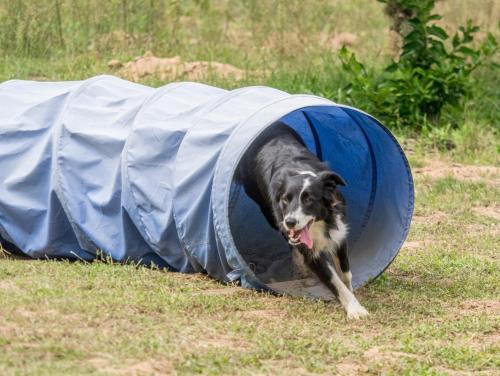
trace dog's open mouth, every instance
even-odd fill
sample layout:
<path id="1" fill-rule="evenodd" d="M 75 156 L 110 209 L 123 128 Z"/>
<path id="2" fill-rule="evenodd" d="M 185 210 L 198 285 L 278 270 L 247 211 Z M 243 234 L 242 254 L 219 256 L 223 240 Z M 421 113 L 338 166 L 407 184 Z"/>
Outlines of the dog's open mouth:
<path id="1" fill-rule="evenodd" d="M 291 245 L 295 245 L 304 244 L 307 248 L 312 249 L 313 247 L 313 240 L 310 233 L 310 228 L 314 221 L 312 218 L 302 229 L 292 229 L 287 232 L 288 240 Z"/>

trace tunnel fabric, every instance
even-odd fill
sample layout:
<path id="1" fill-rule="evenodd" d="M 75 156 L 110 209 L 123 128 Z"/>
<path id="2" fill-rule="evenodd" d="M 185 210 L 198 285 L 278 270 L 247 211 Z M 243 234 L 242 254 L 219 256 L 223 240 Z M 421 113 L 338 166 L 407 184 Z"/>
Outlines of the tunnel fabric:
<path id="1" fill-rule="evenodd" d="M 238 163 L 249 146 L 263 130 L 280 120 L 297 131 L 309 149 L 342 175 L 348 181 L 344 191 L 348 202 L 349 246 L 355 286 L 359 286 L 382 272 L 396 256 L 408 232 L 413 208 L 413 184 L 410 170 L 403 152 L 390 132 L 371 116 L 356 109 L 336 104 L 326 99 L 308 95 L 293 95 L 267 87 L 248 87 L 229 91 L 198 83 L 186 82 L 172 83 L 157 89 L 122 80 L 112 76 L 99 76 L 84 81 L 62 82 L 7 81 L 0 85 L 0 238 L 14 245 L 33 258 L 66 258 L 91 260 L 104 255 L 121 262 L 130 261 L 156 265 L 182 272 L 205 272 L 222 281 L 241 281 L 243 286 L 270 290 L 270 265 L 289 258 L 289 249 L 284 239 L 267 225 L 256 205 L 246 195 L 234 178 Z M 245 235 L 245 230 L 261 236 L 259 240 Z"/>

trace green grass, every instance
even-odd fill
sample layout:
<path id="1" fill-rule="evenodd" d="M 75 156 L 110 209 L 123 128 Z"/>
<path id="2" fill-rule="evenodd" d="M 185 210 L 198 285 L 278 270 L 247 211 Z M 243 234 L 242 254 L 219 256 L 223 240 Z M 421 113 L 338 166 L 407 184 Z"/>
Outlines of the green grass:
<path id="1" fill-rule="evenodd" d="M 417 175 L 415 220 L 410 233 L 409 242 L 383 276 L 358 291 L 359 298 L 372 314 L 364 321 L 348 322 L 339 304 L 288 297 L 276 297 L 221 284 L 202 275 L 184 275 L 139 267 L 98 262 L 93 263 L 19 260 L 4 255 L 0 262 L 0 373 L 4 375 L 25 374 L 148 374 L 161 373 L 185 375 L 192 374 L 347 374 L 440 375 L 460 372 L 494 374 L 500 366 L 499 329 L 500 268 L 498 253 L 500 220 L 476 213 L 476 208 L 495 205 L 500 193 L 487 176 L 481 181 L 470 182 L 449 177 L 435 179 Z"/>
<path id="2" fill-rule="evenodd" d="M 374 0 L 333 1 L 309 0 L 305 3 L 297 0 L 240 1 L 230 0 L 208 1 L 186 1 L 124 0 L 75 2 L 66 0 L 43 2 L 28 0 L 22 1 L 0 2 L 0 82 L 9 79 L 59 80 L 78 80 L 101 74 L 118 74 L 107 66 L 108 61 L 115 59 L 125 62 L 150 50 L 157 56 L 166 57 L 180 56 L 184 60 L 209 60 L 232 64 L 244 70 L 266 72 L 237 82 L 212 76 L 203 80 L 207 83 L 230 89 L 247 85 L 267 85 L 293 93 L 309 93 L 326 97 L 341 103 L 346 101 L 344 87 L 350 82 L 342 71 L 333 39 L 342 32 L 349 32 L 357 37 L 351 48 L 369 69 L 379 70 L 397 55 L 397 39 L 390 29 L 390 20 L 384 15 L 383 5 Z M 432 150 L 443 151 L 456 162 L 499 164 L 500 126 L 500 77 L 496 69 L 484 68 L 474 73 L 475 85 L 472 97 L 467 99 L 464 112 L 445 110 L 443 116 L 454 127 L 433 129 L 417 136 L 407 129 L 394 129 L 403 138 L 417 138 L 422 154 Z M 499 37 L 500 6 L 496 0 L 477 1 L 457 0 L 452 2 L 438 2 L 436 11 L 443 15 L 442 25 L 450 34 L 469 19 L 481 27 L 479 41 L 488 31 Z M 140 79 L 141 83 L 159 87 L 168 83 L 153 75 Z"/>

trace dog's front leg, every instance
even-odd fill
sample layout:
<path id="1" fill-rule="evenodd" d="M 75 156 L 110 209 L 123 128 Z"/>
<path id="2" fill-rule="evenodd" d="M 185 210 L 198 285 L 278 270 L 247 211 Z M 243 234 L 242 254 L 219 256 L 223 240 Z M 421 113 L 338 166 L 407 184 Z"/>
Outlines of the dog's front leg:
<path id="1" fill-rule="evenodd" d="M 306 278 L 310 276 L 311 272 L 309 268 L 307 267 L 305 258 L 303 254 L 299 251 L 297 247 L 292 247 L 292 259 L 295 269 L 295 273 L 298 278 Z"/>
<path id="2" fill-rule="evenodd" d="M 346 312 L 349 319 L 357 319 L 369 315 L 366 310 L 359 302 L 351 291 L 342 280 L 339 276 L 334 265 L 333 261 L 326 252 L 322 252 L 319 258 L 315 258 L 311 260 L 311 267 L 323 283 L 329 287 L 331 291 L 335 294 Z"/>
<path id="3" fill-rule="evenodd" d="M 348 259 L 347 254 L 347 245 L 345 239 L 341 244 L 336 253 L 337 257 L 338 267 L 337 269 L 340 275 L 342 280 L 351 292 L 353 292 L 352 283 L 352 273 L 351 273 Z"/>

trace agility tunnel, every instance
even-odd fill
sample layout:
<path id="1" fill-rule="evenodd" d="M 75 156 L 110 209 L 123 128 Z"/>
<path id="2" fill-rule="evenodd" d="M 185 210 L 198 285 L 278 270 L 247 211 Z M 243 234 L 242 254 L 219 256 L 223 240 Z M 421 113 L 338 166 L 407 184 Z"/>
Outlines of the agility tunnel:
<path id="1" fill-rule="evenodd" d="M 112 76 L 99 76 L 84 81 L 60 82 L 7 81 L 0 85 L 0 242 L 34 258 L 63 258 L 89 260 L 105 255 L 119 262 L 137 262 L 156 265 L 180 272 L 202 272 L 222 281 L 240 281 L 243 287 L 329 299 L 332 295 L 315 279 L 301 280 L 292 273 L 290 248 L 281 234 L 270 227 L 255 202 L 249 199 L 237 178 L 238 165 L 249 147 L 265 129 L 280 121 L 297 131 L 308 148 L 346 180 L 347 185 L 341 189 L 347 201 L 348 243 L 354 286 L 358 287 L 382 273 L 395 257 L 407 236 L 412 216 L 414 196 L 411 172 L 403 151 L 389 131 L 373 117 L 359 110 L 311 95 L 293 95 L 267 87 L 247 87 L 230 91 L 192 82 L 172 83 L 157 89 L 122 80 Z"/>

